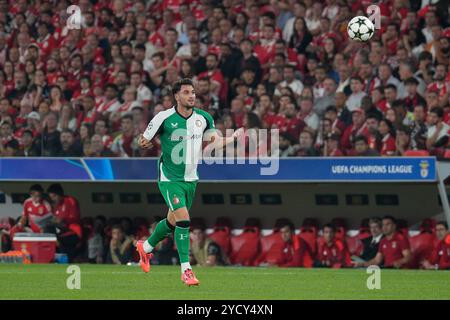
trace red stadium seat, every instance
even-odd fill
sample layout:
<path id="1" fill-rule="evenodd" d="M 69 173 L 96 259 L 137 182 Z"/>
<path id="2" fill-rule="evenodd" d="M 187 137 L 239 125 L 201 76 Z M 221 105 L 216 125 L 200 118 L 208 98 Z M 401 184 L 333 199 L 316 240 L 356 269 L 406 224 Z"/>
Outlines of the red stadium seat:
<path id="1" fill-rule="evenodd" d="M 317 238 L 318 228 L 316 224 L 307 224 L 305 225 L 300 228 L 300 233 L 296 236 L 301 239 L 302 239 L 308 244 L 311 254 L 305 254 L 303 261 L 304 267 L 311 268 L 313 265 L 314 260 L 317 249 Z"/>
<path id="2" fill-rule="evenodd" d="M 245 266 L 253 266 L 255 261 L 259 254 L 260 242 L 259 243 L 260 233 L 259 228 L 255 227 L 244 227 L 244 231 L 240 235 L 231 237 L 231 254 L 230 259 L 232 264 L 237 264 Z"/>
<path id="3" fill-rule="evenodd" d="M 415 157 L 424 156 L 428 156 L 430 155 L 428 151 L 426 150 L 408 150 L 404 152 L 404 156 Z"/>
<path id="4" fill-rule="evenodd" d="M 135 236 L 135 238 L 139 240 L 140 239 L 145 239 L 149 237 L 150 235 L 148 228 L 144 225 L 140 225 L 136 227 Z"/>
<path id="5" fill-rule="evenodd" d="M 274 231 L 272 234 L 265 236 L 260 239 L 261 247 L 261 253 L 259 259 L 258 257 L 259 262 L 263 262 L 271 264 L 277 264 L 282 257 L 282 251 L 284 247 L 284 242 L 279 231 Z"/>
<path id="6" fill-rule="evenodd" d="M 409 232 L 408 223 L 406 220 L 402 219 L 398 219 L 397 222 L 397 231 L 404 236 L 404 237 L 408 239 L 409 237 Z"/>
<path id="7" fill-rule="evenodd" d="M 231 249 L 231 243 L 230 241 L 231 237 L 231 233 L 229 228 L 224 226 L 222 227 L 215 227 L 213 233 L 211 233 L 208 237 L 220 246 L 224 253 L 228 256 L 229 256 Z"/>
<path id="8" fill-rule="evenodd" d="M 298 236 L 300 238 L 304 240 L 310 247 L 312 254 L 315 254 L 317 250 L 317 230 L 316 230 L 312 228 L 311 229 L 307 228 L 307 229 L 302 227 Z"/>
<path id="9" fill-rule="evenodd" d="M 342 241 L 346 241 L 345 240 L 347 236 L 346 233 L 346 229 L 342 226 L 338 226 L 337 228 L 336 226 L 336 231 L 335 235 L 336 239 L 338 239 Z"/>
<path id="10" fill-rule="evenodd" d="M 417 235 L 413 236 L 409 238 L 410 245 L 413 257 L 413 260 L 410 267 L 416 268 L 420 267 L 420 263 L 425 259 L 429 259 L 431 254 L 433 250 L 433 245 L 436 238 L 432 233 L 424 232 Z"/>

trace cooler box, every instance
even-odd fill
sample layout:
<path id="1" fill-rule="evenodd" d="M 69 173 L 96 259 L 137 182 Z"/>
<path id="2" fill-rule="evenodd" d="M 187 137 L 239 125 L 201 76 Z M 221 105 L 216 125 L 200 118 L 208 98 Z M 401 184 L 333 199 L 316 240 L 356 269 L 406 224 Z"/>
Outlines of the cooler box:
<path id="1" fill-rule="evenodd" d="M 13 246 L 14 250 L 21 251 L 27 251 L 31 256 L 32 263 L 49 263 L 53 261 L 55 256 L 56 246 L 56 242 L 57 240 L 55 235 L 46 233 L 39 234 L 35 233 L 15 233 L 13 240 Z"/>

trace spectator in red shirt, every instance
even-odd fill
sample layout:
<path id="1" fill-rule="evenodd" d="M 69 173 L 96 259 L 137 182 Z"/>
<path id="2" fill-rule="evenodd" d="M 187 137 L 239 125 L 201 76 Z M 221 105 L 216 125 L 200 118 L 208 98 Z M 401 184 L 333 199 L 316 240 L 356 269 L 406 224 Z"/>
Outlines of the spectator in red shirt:
<path id="1" fill-rule="evenodd" d="M 335 157 L 339 157 L 344 156 L 344 154 L 340 149 L 340 135 L 336 134 L 337 133 L 333 133 L 327 137 L 325 137 L 324 146 L 324 151 L 323 155 L 326 156 Z"/>
<path id="2" fill-rule="evenodd" d="M 244 117 L 246 113 L 243 100 L 239 98 L 235 98 L 231 103 L 231 114 L 233 121 L 237 127 L 241 127 L 243 124 Z"/>
<path id="3" fill-rule="evenodd" d="M 111 146 L 111 151 L 115 153 L 117 156 L 124 157 L 129 157 L 133 156 L 133 155 L 136 150 L 133 145 L 134 135 L 134 131 L 133 118 L 131 114 L 125 114 L 121 119 L 121 132 L 116 137 L 113 142 Z"/>
<path id="4" fill-rule="evenodd" d="M 436 228 L 435 230 L 438 241 L 435 245 L 433 251 L 430 261 L 426 260 L 422 261 L 422 267 L 432 270 L 435 269 L 450 269 L 450 234 L 448 230 L 448 225 L 445 221 L 441 221 L 436 224 Z"/>
<path id="5" fill-rule="evenodd" d="M 381 139 L 379 131 L 379 126 L 380 122 L 378 117 L 374 114 L 368 114 L 366 121 L 367 128 L 369 133 L 367 137 L 369 146 L 370 149 L 374 149 L 379 151 L 381 149 L 381 145 L 380 141 Z"/>
<path id="6" fill-rule="evenodd" d="M 345 267 L 349 267 L 351 263 L 350 254 L 343 242 L 335 238 L 336 229 L 333 224 L 329 223 L 324 225 L 323 230 L 323 242 L 319 246 L 319 247 L 314 265 L 316 267 L 338 268 Z"/>
<path id="7" fill-rule="evenodd" d="M 351 151 L 356 137 L 362 135 L 367 138 L 369 135 L 369 131 L 367 127 L 365 111 L 361 107 L 352 112 L 352 125 L 346 128 L 342 136 L 341 141 L 341 145 L 347 153 Z"/>
<path id="8" fill-rule="evenodd" d="M 384 32 L 381 37 L 382 39 L 383 44 L 387 49 L 389 55 L 395 55 L 397 51 L 398 44 L 400 40 L 399 35 L 399 27 L 396 23 L 392 22 L 387 26 L 385 34 Z"/>
<path id="9" fill-rule="evenodd" d="M 396 149 L 394 128 L 392 123 L 388 120 L 383 118 L 380 122 L 379 126 L 378 131 L 381 137 L 381 148 L 380 152 L 381 156 L 393 156 L 395 153 Z"/>
<path id="10" fill-rule="evenodd" d="M 371 265 L 377 265 L 382 266 L 385 268 L 407 268 L 412 259 L 412 256 L 408 239 L 396 231 L 396 221 L 394 217 L 390 216 L 385 216 L 382 220 L 382 230 L 385 237 L 380 241 L 378 253 L 375 257 L 367 262 L 361 264 L 361 266 L 367 267 Z"/>

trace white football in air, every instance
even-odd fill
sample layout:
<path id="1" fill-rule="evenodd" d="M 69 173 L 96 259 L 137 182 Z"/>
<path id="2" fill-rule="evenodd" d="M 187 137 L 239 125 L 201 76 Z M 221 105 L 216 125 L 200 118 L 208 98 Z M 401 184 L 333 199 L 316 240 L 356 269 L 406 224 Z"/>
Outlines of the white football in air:
<path id="1" fill-rule="evenodd" d="M 347 32 L 350 38 L 351 39 L 357 41 L 363 41 L 361 42 L 368 41 L 374 35 L 375 29 L 374 25 L 370 20 L 370 19 L 364 16 L 356 16 L 349 21 L 347 29 Z"/>

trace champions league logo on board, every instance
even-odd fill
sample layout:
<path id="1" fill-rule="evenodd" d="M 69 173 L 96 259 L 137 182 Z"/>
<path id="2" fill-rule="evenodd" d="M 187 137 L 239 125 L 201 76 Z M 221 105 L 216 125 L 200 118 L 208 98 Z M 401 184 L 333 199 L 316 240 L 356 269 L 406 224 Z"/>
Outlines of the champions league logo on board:
<path id="1" fill-rule="evenodd" d="M 422 178 L 426 178 L 428 176 L 429 172 L 429 162 L 426 160 L 422 160 L 419 165 L 421 169 L 420 170 L 420 174 Z"/>

